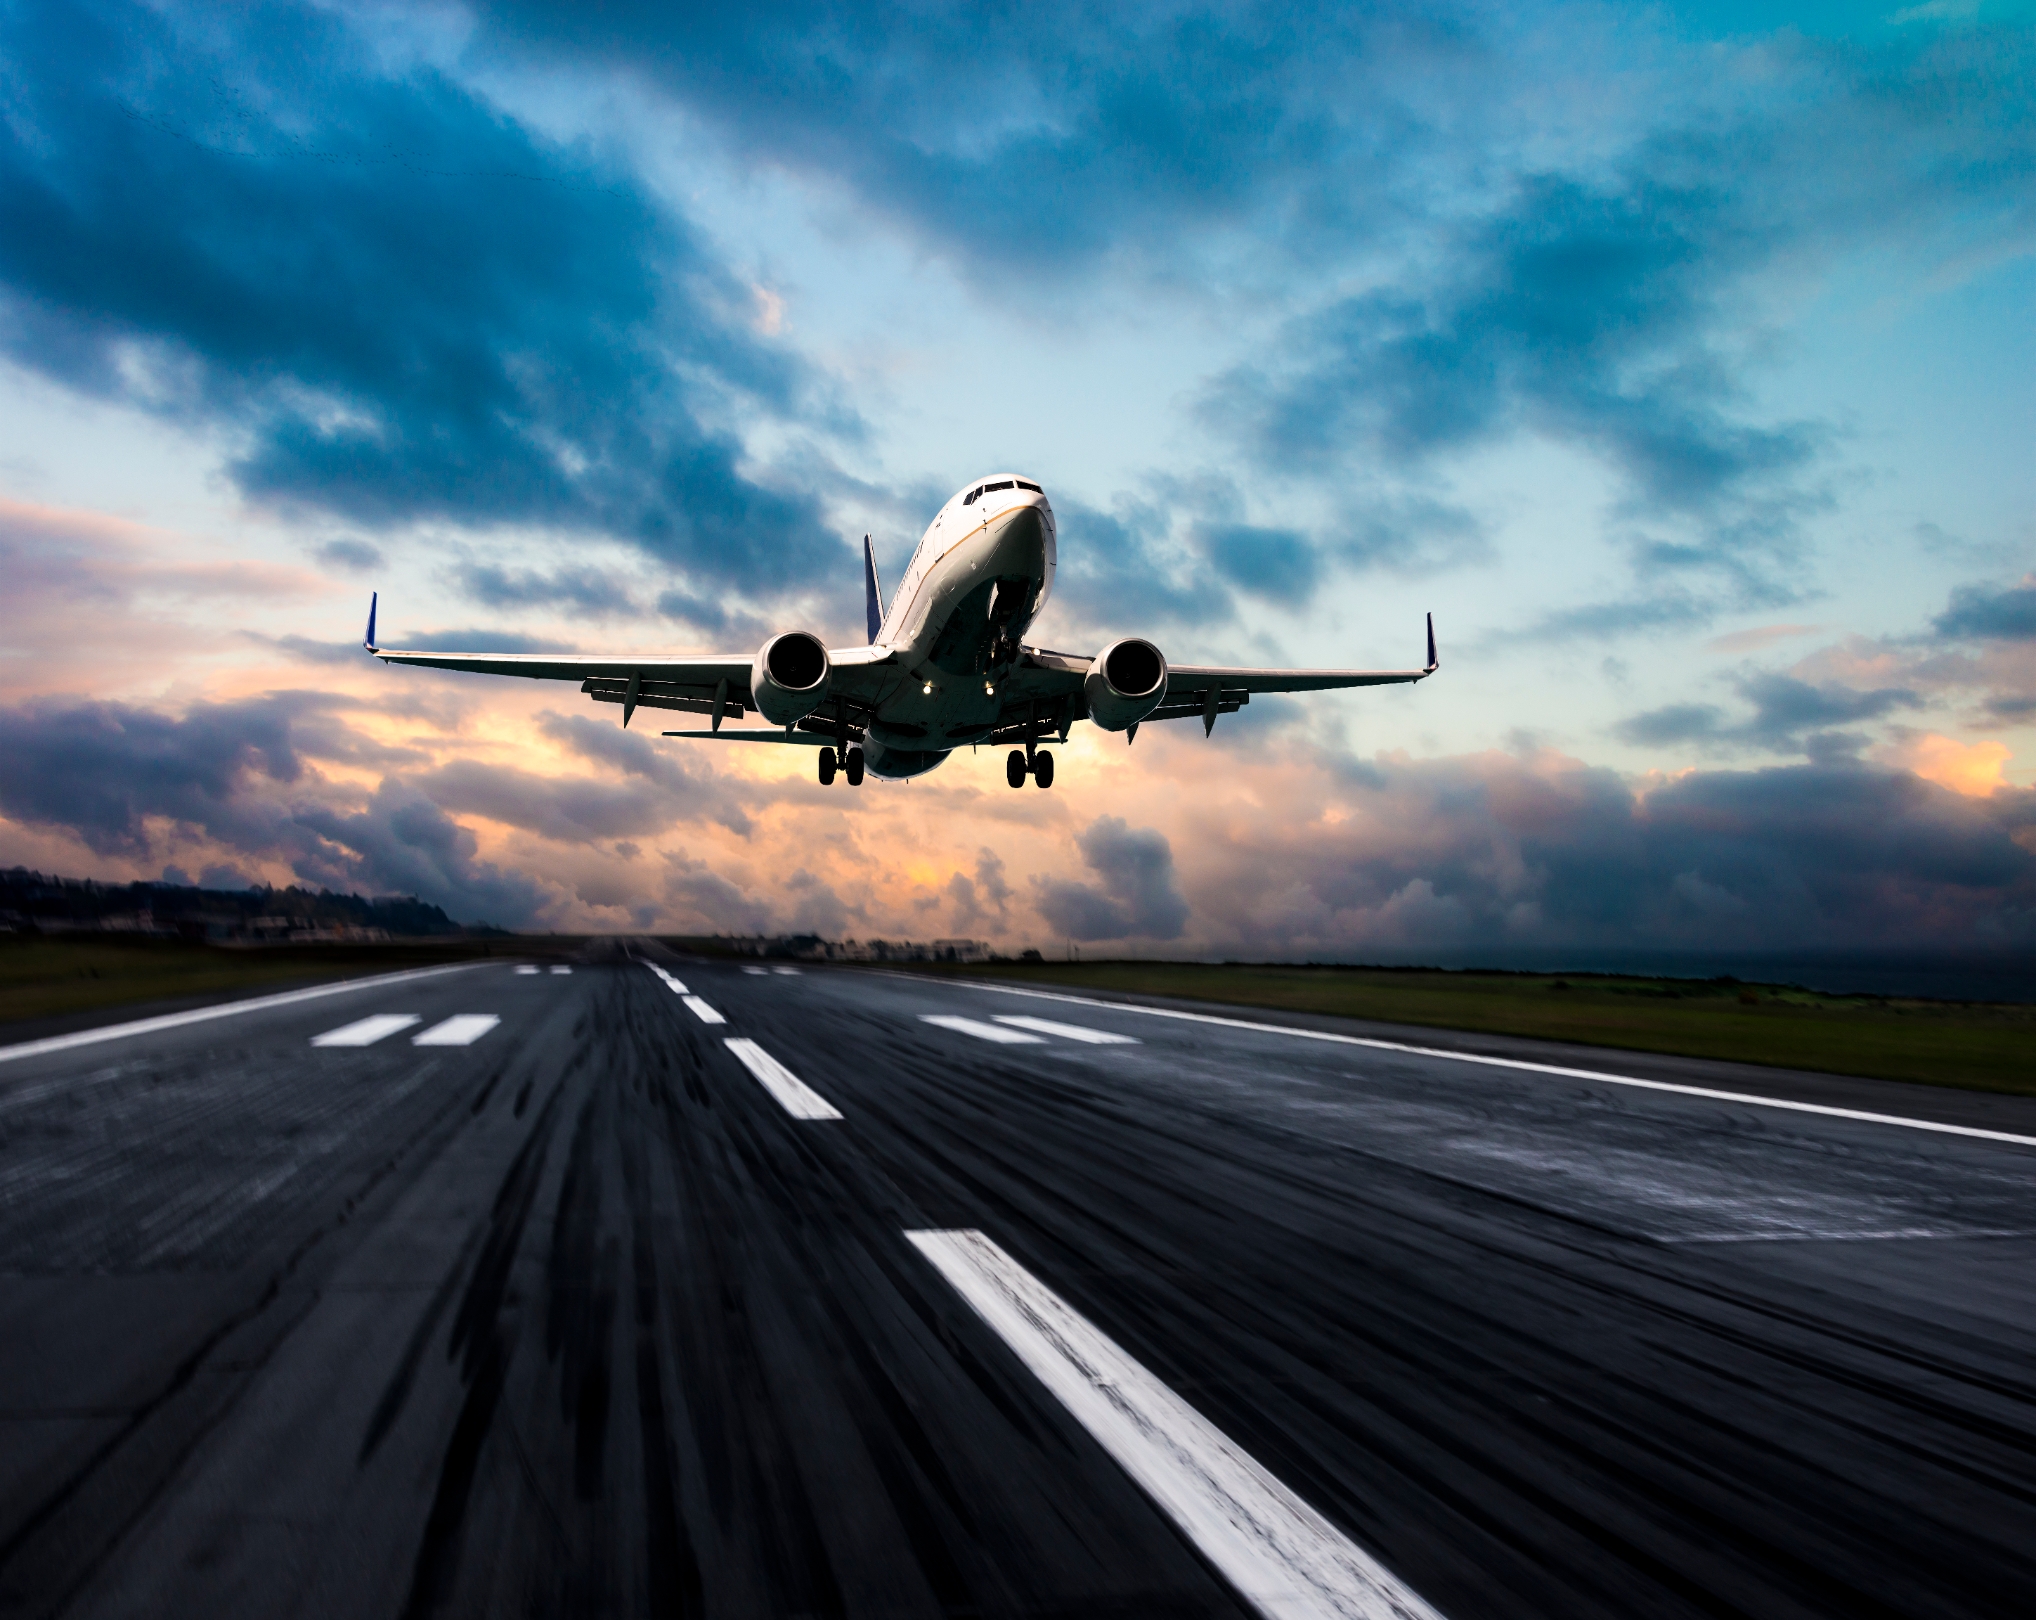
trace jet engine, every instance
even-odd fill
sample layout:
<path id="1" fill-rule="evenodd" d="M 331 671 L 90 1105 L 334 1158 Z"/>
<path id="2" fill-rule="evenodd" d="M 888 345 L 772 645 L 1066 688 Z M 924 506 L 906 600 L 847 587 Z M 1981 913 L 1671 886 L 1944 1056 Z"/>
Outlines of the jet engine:
<path id="1" fill-rule="evenodd" d="M 808 632 L 794 631 L 777 635 L 765 643 L 753 661 L 750 686 L 757 712 L 774 725 L 787 726 L 815 711 L 826 698 L 832 667 L 825 646 Z"/>
<path id="2" fill-rule="evenodd" d="M 1089 719 L 1106 731 L 1124 731 L 1150 714 L 1165 698 L 1168 676 L 1167 663 L 1157 647 L 1141 638 L 1124 638 L 1105 648 L 1092 664 L 1083 683 Z"/>

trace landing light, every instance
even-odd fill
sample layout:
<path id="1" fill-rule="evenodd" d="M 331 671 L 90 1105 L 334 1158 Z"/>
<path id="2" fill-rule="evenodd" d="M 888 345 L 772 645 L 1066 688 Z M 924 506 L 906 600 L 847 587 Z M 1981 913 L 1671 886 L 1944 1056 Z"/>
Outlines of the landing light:
<path id="1" fill-rule="evenodd" d="M 994 695 L 995 691 L 994 684 L 986 681 L 985 686 L 986 695 Z"/>
<path id="2" fill-rule="evenodd" d="M 934 689 L 932 683 L 929 681 L 923 684 L 922 689 L 923 694 L 927 695 L 931 695 Z"/>

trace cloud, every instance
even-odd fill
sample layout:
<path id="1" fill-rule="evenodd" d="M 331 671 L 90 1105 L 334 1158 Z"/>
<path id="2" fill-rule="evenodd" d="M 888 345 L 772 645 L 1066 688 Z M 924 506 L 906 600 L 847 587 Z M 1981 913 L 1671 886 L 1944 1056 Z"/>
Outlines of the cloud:
<path id="1" fill-rule="evenodd" d="M 414 762 L 412 751 L 387 749 L 337 718 L 348 700 L 313 692 L 282 692 L 246 702 L 192 705 L 181 718 L 126 704 L 50 699 L 0 709 L 0 752 L 10 763 L 0 775 L 0 811 L 19 823 L 64 829 L 98 856 L 149 859 L 164 843 L 195 838 L 232 849 L 249 861 L 284 860 L 301 881 L 344 889 L 418 894 L 466 920 L 486 919 L 507 925 L 530 921 L 550 898 L 532 881 L 475 859 L 476 840 L 415 790 L 391 777 L 368 796 L 325 779 L 309 762 L 315 758 L 376 766 Z"/>
<path id="2" fill-rule="evenodd" d="M 2021 640 L 2036 639 L 2036 574 L 2031 574 L 2012 587 L 1997 588 L 1978 584 L 1959 587 L 1953 593 L 1948 608 L 1933 621 L 1938 634 L 1949 637 L 1970 637 Z"/>
<path id="3" fill-rule="evenodd" d="M 1918 707 L 1922 700 L 1916 691 L 1902 686 L 1862 690 L 1839 684 L 1813 684 L 1782 673 L 1763 672 L 1744 676 L 1735 682 L 1740 694 L 1753 704 L 1753 714 L 1735 722 L 1717 705 L 1683 703 L 1641 713 L 1618 723 L 1612 730 L 1622 741 L 1649 746 L 1694 742 L 1725 748 L 1750 748 L 1771 751 L 1803 751 L 1809 733 L 1829 734 L 1832 728 L 1884 717 L 1897 709 Z"/>
<path id="4" fill-rule="evenodd" d="M 2036 791 L 2001 787 L 1988 798 L 1958 794 L 1908 771 L 1851 760 L 1632 780 L 1560 755 L 1493 753 L 1427 760 L 1382 756 L 1339 798 L 1340 820 L 1236 823 L 1220 863 L 1188 874 L 1199 940 L 1226 950 L 1509 961 L 1531 952 L 1943 948 L 2036 941 Z M 1297 797 L 1300 783 L 1269 784 Z"/>
<path id="5" fill-rule="evenodd" d="M 1139 937 L 1161 940 L 1178 939 L 1185 929 L 1190 909 L 1177 884 L 1170 844 L 1165 837 L 1153 829 L 1132 829 L 1122 818 L 1107 816 L 1096 819 L 1076 840 L 1086 865 L 1101 878 L 1100 885 L 1081 884 L 1054 877 L 1034 878 L 1036 909 L 1058 936 L 1079 941 Z"/>
<path id="6" fill-rule="evenodd" d="M 337 15 L 313 8 L 273 7 L 198 18 L 107 0 L 103 4 L 16 10 L 0 28 L 0 53 L 16 62 L 65 62 L 64 75 L 15 74 L 0 140 L 0 341 L 14 361 L 74 388 L 222 430 L 238 445 L 229 472 L 246 493 L 377 525 L 432 519 L 471 528 L 514 523 L 615 535 L 701 581 L 764 584 L 841 560 L 812 498 L 747 466 L 737 430 L 745 413 L 814 424 L 839 418 L 796 359 L 750 332 L 746 285 L 716 261 L 692 229 L 593 149 L 552 143 L 427 65 L 392 68 Z"/>
<path id="7" fill-rule="evenodd" d="M 313 549 L 313 555 L 328 566 L 356 573 L 365 573 L 381 568 L 384 564 L 383 552 L 371 543 L 358 538 L 339 538 L 322 543 Z"/>
<path id="8" fill-rule="evenodd" d="M 468 561 L 457 569 L 457 584 L 470 597 L 488 607 L 539 606 L 558 609 L 571 608 L 595 617 L 632 616 L 641 611 L 626 583 L 610 573 L 567 566 L 548 574 L 532 570 L 511 570 L 498 565 Z"/>

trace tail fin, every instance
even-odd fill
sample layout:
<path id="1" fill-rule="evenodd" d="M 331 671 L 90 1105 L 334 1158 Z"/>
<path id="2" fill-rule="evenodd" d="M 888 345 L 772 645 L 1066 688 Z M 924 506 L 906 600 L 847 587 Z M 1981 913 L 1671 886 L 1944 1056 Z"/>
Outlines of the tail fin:
<path id="1" fill-rule="evenodd" d="M 1427 616 L 1427 670 L 1431 672 L 1439 668 L 1439 660 L 1437 654 L 1432 611 Z"/>
<path id="2" fill-rule="evenodd" d="M 875 644 L 883 622 L 884 610 L 881 588 L 874 557 L 871 536 L 865 535 L 866 610 L 869 642 Z"/>
<path id="3" fill-rule="evenodd" d="M 371 592 L 371 604 L 364 639 L 364 647 L 371 652 L 376 651 L 376 616 L 378 601 L 378 592 Z"/>

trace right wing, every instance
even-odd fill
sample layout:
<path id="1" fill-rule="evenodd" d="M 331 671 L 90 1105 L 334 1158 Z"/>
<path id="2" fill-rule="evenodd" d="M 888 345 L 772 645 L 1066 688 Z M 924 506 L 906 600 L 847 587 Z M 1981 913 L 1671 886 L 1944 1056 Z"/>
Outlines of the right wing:
<path id="1" fill-rule="evenodd" d="M 741 719 L 755 707 L 750 688 L 753 655 L 674 655 L 665 653 L 521 654 L 386 649 L 374 644 L 376 598 L 372 597 L 365 649 L 385 662 L 467 672 L 549 680 L 576 681 L 593 701 L 622 704 L 626 721 L 638 706 L 713 715 L 716 727 L 723 718 Z M 829 689 L 858 707 L 872 704 L 899 675 L 887 665 L 889 650 L 873 646 L 827 651 L 834 672 Z"/>

